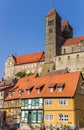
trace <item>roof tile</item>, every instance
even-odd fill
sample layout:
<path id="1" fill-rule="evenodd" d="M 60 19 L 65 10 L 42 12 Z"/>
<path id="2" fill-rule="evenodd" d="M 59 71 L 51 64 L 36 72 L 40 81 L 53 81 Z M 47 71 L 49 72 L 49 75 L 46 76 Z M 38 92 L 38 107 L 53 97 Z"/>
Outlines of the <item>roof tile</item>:
<path id="1" fill-rule="evenodd" d="M 67 39 L 64 43 L 63 46 L 74 44 L 81 43 L 79 42 L 84 41 L 84 36 L 81 36 L 79 37 Z"/>
<path id="2" fill-rule="evenodd" d="M 44 52 L 39 52 L 35 53 L 29 54 L 18 56 L 15 57 L 15 63 L 16 65 L 28 63 L 37 62 L 44 61 L 45 56 L 44 58 Z"/>
<path id="3" fill-rule="evenodd" d="M 19 86 L 19 88 L 18 87 L 15 93 L 14 93 L 12 97 L 8 97 L 8 96 L 4 99 L 7 100 L 22 98 L 28 98 L 43 97 L 73 97 L 75 93 L 77 86 L 80 74 L 80 72 L 73 72 L 71 73 L 67 73 L 54 75 L 48 76 L 34 77 L 36 76 L 30 76 L 19 79 L 19 80 L 15 86 L 15 88 L 18 84 Z M 59 84 L 59 83 L 63 83 L 64 84 L 65 82 L 65 86 L 62 92 L 57 91 L 57 90 L 56 88 L 54 92 L 50 92 L 49 89 L 49 85 L 54 83 Z M 45 85 L 42 88 L 41 92 L 39 93 L 38 94 L 36 90 L 37 86 L 42 86 L 40 85 Z M 32 89 L 31 93 L 29 94 L 27 94 L 28 85 L 29 87 L 31 86 L 35 86 Z M 18 95 L 18 90 L 21 89 L 23 89 L 24 90 L 22 94 L 23 95 Z"/>

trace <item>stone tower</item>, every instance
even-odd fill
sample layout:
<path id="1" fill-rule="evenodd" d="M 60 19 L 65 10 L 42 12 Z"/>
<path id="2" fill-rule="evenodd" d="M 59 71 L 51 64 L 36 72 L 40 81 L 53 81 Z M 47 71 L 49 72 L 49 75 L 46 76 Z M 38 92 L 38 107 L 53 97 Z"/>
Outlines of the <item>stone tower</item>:
<path id="1" fill-rule="evenodd" d="M 58 14 L 55 9 L 51 9 L 50 11 L 46 16 L 46 40 L 45 55 L 45 61 L 46 63 L 50 63 L 53 62 L 53 57 L 59 55 L 60 54 L 61 42 L 61 19 L 59 15 Z"/>
<path id="2" fill-rule="evenodd" d="M 68 39 L 68 38 L 72 38 L 73 36 L 73 29 L 67 20 L 65 20 L 62 22 L 61 29 L 61 35 L 64 39 L 64 41 Z"/>

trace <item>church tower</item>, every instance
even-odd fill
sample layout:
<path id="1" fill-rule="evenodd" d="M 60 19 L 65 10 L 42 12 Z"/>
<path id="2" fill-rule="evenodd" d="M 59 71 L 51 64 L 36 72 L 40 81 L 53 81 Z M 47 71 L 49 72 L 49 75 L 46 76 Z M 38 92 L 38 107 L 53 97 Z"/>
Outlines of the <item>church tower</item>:
<path id="1" fill-rule="evenodd" d="M 53 62 L 53 57 L 59 55 L 60 54 L 61 42 L 61 19 L 59 15 L 58 14 L 55 9 L 51 9 L 50 11 L 46 16 L 46 39 L 45 54 L 45 61 L 46 63 L 50 63 Z"/>

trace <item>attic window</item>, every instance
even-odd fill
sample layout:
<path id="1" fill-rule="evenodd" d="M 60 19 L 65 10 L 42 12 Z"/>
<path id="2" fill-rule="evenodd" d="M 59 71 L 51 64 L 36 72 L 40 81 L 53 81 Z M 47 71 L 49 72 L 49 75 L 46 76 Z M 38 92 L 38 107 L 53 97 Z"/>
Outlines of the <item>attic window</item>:
<path id="1" fill-rule="evenodd" d="M 19 90 L 18 93 L 18 95 L 22 95 L 23 91 L 24 90 Z"/>
<path id="2" fill-rule="evenodd" d="M 37 94 L 38 92 L 39 94 L 42 90 L 44 86 L 44 84 L 42 85 L 40 85 L 36 87 Z"/>
<path id="3" fill-rule="evenodd" d="M 11 91 L 10 93 L 9 91 L 8 96 L 11 97 L 13 93 Z"/>
<path id="4" fill-rule="evenodd" d="M 63 91 L 64 87 L 64 83 L 58 83 L 57 85 L 57 89 L 59 92 Z"/>
<path id="5" fill-rule="evenodd" d="M 30 94 L 33 88 L 33 86 L 27 88 L 27 93 Z"/>
<path id="6" fill-rule="evenodd" d="M 49 85 L 49 88 L 50 92 L 54 92 L 56 87 L 56 83 L 53 83 Z"/>

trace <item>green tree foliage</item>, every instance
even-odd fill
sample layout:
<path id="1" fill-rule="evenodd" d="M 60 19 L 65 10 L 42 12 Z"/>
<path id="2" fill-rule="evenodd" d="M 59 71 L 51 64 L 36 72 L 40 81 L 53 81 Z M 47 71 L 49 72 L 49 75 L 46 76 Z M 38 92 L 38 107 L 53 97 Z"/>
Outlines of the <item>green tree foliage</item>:
<path id="1" fill-rule="evenodd" d="M 18 79 L 26 76 L 26 73 L 24 72 L 19 72 L 15 74 L 15 78 L 18 80 Z"/>

